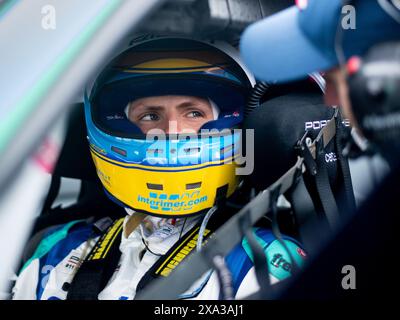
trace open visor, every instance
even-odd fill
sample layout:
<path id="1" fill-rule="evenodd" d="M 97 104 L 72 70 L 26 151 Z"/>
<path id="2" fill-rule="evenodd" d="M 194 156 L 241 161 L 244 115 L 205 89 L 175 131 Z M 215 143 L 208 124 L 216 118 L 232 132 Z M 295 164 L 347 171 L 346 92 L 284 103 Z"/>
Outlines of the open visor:
<path id="1" fill-rule="evenodd" d="M 94 100 L 91 104 L 91 114 L 94 124 L 101 130 L 111 135 L 116 136 L 134 138 L 142 134 L 141 130 L 132 122 L 128 119 L 125 110 L 129 102 L 145 97 L 171 95 L 182 95 L 209 98 L 220 108 L 220 114 L 218 119 L 205 123 L 203 128 L 220 130 L 233 127 L 242 121 L 242 112 L 246 102 L 246 92 L 243 87 L 233 83 L 229 83 L 229 80 L 219 79 L 195 75 L 182 79 L 182 75 L 160 75 L 156 77 L 143 77 L 117 81 L 108 85 L 104 86 L 101 92 Z"/>
<path id="2" fill-rule="evenodd" d="M 211 50 L 209 45 L 192 41 L 177 42 L 176 46 L 181 45 L 183 49 L 171 51 L 162 48 L 171 48 L 170 41 L 158 40 L 156 46 L 145 43 L 134 48 L 112 62 L 100 76 L 90 97 L 90 113 L 94 124 L 105 133 L 115 136 L 130 138 L 138 138 L 143 135 L 140 129 L 128 119 L 125 110 L 129 103 L 140 98 L 156 96 L 177 95 L 194 96 L 212 100 L 221 110 L 218 119 L 205 123 L 202 128 L 211 129 L 220 129 L 231 128 L 241 122 L 247 96 L 251 85 L 247 76 L 234 60 L 223 52 L 215 49 Z"/>

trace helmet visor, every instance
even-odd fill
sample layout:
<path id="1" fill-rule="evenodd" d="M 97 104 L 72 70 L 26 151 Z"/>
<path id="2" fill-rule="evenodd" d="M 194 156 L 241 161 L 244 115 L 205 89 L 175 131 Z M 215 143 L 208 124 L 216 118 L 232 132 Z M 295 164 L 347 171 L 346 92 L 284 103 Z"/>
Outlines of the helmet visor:
<path id="1" fill-rule="evenodd" d="M 141 98 L 159 96 L 174 95 L 193 96 L 212 100 L 221 110 L 219 118 L 206 124 L 205 128 L 215 128 L 219 129 L 230 128 L 242 121 L 242 114 L 246 101 L 248 91 L 251 86 L 246 74 L 236 62 L 226 54 L 206 44 L 196 43 L 194 48 L 185 43 L 185 49 L 172 51 L 163 48 L 163 46 L 170 48 L 172 44 L 158 41 L 156 47 L 148 45 L 136 46 L 121 56 L 114 60 L 101 76 L 95 86 L 90 99 L 91 109 L 91 114 L 94 124 L 103 131 L 114 136 L 137 138 L 142 132 L 137 126 L 128 119 L 125 110 L 129 103 Z"/>

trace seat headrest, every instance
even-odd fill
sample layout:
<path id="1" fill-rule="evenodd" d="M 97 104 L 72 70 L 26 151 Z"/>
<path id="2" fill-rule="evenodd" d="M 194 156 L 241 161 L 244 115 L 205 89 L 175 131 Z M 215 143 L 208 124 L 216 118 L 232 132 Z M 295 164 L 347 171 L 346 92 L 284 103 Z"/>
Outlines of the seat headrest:
<path id="1" fill-rule="evenodd" d="M 56 165 L 53 174 L 58 176 L 77 179 L 89 181 L 98 181 L 96 171 L 90 155 L 87 138 L 86 126 L 84 116 L 84 108 L 83 103 L 73 104 L 69 115 L 66 132 L 66 137 Z"/>
<path id="2" fill-rule="evenodd" d="M 294 165 L 297 159 L 297 154 L 294 148 L 298 140 L 302 138 L 306 130 L 310 130 L 310 137 L 314 140 L 320 130 L 333 115 L 335 110 L 331 107 L 327 107 L 323 102 L 323 98 L 321 93 L 306 92 L 301 93 L 297 92 L 287 94 L 273 98 L 263 103 L 256 109 L 244 120 L 244 129 L 254 129 L 254 140 L 255 144 L 254 157 L 254 170 L 250 177 L 250 184 L 258 191 L 262 190 L 268 187 L 278 179 L 289 169 Z M 332 161 L 328 163 L 328 170 L 330 178 L 336 176 L 336 163 Z M 328 147 L 328 152 L 334 152 L 334 143 L 329 143 L 333 145 Z"/>

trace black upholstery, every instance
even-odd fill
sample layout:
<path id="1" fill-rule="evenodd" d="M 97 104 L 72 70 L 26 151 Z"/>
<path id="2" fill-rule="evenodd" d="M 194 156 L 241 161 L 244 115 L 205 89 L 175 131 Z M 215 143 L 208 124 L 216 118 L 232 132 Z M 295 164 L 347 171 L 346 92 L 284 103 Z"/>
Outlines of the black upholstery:
<path id="1" fill-rule="evenodd" d="M 100 181 L 97 176 L 95 168 L 90 155 L 87 138 L 83 104 L 75 104 L 71 109 L 68 119 L 66 138 L 52 176 L 52 183 L 41 213 L 35 223 L 32 233 L 33 235 L 46 228 L 78 219 L 85 219 L 89 218 L 96 219 L 105 216 L 117 217 L 125 215 L 125 210 L 110 200 L 106 196 Z M 61 177 L 77 179 L 82 181 L 80 193 L 77 203 L 65 208 L 60 207 L 52 208 L 53 202 L 58 194 L 58 190 Z"/>

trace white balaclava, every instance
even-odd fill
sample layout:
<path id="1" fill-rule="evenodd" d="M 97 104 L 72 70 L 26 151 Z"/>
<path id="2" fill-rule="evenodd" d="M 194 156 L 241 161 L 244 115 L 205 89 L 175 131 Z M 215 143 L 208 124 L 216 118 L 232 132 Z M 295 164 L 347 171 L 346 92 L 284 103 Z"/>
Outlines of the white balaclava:
<path id="1" fill-rule="evenodd" d="M 213 116 L 214 120 L 217 120 L 219 115 L 220 110 L 218 106 L 216 105 L 214 101 L 209 98 L 208 99 L 208 100 L 212 108 Z"/>

